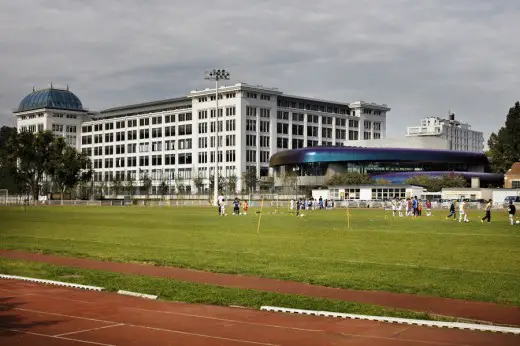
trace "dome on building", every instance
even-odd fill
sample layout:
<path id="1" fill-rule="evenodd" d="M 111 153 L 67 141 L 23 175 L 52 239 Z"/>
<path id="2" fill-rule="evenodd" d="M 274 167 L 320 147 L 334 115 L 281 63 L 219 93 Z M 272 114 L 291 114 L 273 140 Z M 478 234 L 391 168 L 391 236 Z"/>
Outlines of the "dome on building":
<path id="1" fill-rule="evenodd" d="M 73 93 L 68 90 L 59 89 L 51 88 L 42 90 L 34 91 L 23 99 L 20 103 L 17 112 L 21 112 L 43 108 L 60 109 L 65 110 L 84 111 L 82 104 L 78 97 Z"/>

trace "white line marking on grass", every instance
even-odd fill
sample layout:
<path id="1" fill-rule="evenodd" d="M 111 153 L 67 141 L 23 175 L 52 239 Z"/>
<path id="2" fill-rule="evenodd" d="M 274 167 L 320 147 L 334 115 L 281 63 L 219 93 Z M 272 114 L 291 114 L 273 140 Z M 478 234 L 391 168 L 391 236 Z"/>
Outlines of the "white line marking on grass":
<path id="1" fill-rule="evenodd" d="M 103 329 L 115 327 L 119 326 L 123 326 L 126 324 L 122 323 L 119 323 L 111 325 L 94 328 L 86 329 L 72 332 L 64 333 L 55 335 L 53 336 L 59 337 L 81 333 L 92 331 L 95 331 Z"/>
<path id="2" fill-rule="evenodd" d="M 515 334 L 520 334 L 520 328 L 512 327 L 507 327 L 492 325 L 486 325 L 455 322 L 446 322 L 426 320 L 422 320 L 401 318 L 378 316 L 363 315 L 331 312 L 286 308 L 282 307 L 262 306 L 259 310 L 278 312 L 309 315 L 350 319 L 354 319 L 393 323 L 432 327 L 433 327 L 479 331 L 484 331 Z"/>
<path id="3" fill-rule="evenodd" d="M 120 290 L 116 293 L 123 295 L 131 296 L 136 297 L 148 299 L 157 299 L 158 297 L 157 295 L 153 295 L 135 292 L 128 291 L 122 290 Z"/>
<path id="4" fill-rule="evenodd" d="M 160 331 L 164 331 L 174 333 L 186 335 L 190 335 L 221 340 L 232 341 L 244 343 L 249 344 L 253 344 L 271 346 L 280 346 L 276 344 L 249 341 L 240 339 L 235 339 L 215 336 L 203 334 L 187 332 L 176 330 L 166 329 L 147 326 L 123 323 L 125 326 L 136 327 L 140 328 Z M 74 319 L 87 320 L 99 322 L 115 324 L 119 324 L 121 322 L 103 320 L 78 316 L 68 315 L 66 314 L 54 313 L 36 310 L 19 308 L 14 308 L 11 310 L 16 310 L 37 313 L 56 316 L 72 318 Z M 74 338 L 69 340 L 75 340 Z"/>
<path id="5" fill-rule="evenodd" d="M 65 340 L 88 344 L 103 346 L 115 346 L 117 345 L 103 343 L 95 342 L 69 338 L 43 334 L 39 333 L 24 331 L 16 329 L 12 329 L 4 328 L 0 327 L 0 329 L 7 331 L 16 332 L 23 334 L 31 335 L 50 338 Z"/>
<path id="6" fill-rule="evenodd" d="M 276 328 L 312 332 L 323 332 L 323 330 L 309 329 L 300 328 L 294 327 L 289 327 L 285 326 L 268 324 L 252 322 L 237 320 L 208 316 L 204 316 L 192 314 L 183 313 L 168 311 L 155 310 L 139 308 L 131 307 L 127 307 L 127 308 L 136 310 L 152 312 L 157 313 L 168 314 L 182 316 L 198 318 L 212 320 L 242 324 L 261 326 Z"/>
<path id="7" fill-rule="evenodd" d="M 63 282 L 59 281 L 49 280 L 34 278 L 19 276 L 12 275 L 0 274 L 0 278 L 26 281 L 52 285 L 67 287 L 82 289 L 86 290 L 99 291 L 103 291 L 104 288 L 93 286 L 84 285 L 72 283 Z"/>

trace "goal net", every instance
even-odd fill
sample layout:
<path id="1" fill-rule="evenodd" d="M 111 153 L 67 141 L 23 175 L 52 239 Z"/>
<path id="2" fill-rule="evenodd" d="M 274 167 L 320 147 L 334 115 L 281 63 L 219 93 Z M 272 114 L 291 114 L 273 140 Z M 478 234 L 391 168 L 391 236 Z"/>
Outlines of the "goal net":
<path id="1" fill-rule="evenodd" d="M 0 205 L 7 205 L 8 203 L 8 190 L 6 189 L 0 189 Z"/>

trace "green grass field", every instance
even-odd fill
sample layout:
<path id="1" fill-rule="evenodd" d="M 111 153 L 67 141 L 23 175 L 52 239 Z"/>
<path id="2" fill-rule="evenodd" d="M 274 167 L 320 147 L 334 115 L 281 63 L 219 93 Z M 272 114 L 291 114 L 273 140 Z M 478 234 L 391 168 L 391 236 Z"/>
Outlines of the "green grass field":
<path id="1" fill-rule="evenodd" d="M 269 214 L 264 210 L 260 231 L 257 235 L 257 216 L 252 209 L 249 216 L 217 217 L 215 208 L 87 207 L 58 207 L 31 207 L 25 212 L 19 207 L 0 208 L 0 248 L 33 251 L 124 262 L 137 262 L 193 268 L 217 272 L 236 273 L 299 281 L 336 287 L 413 293 L 502 303 L 520 306 L 520 226 L 509 226 L 506 212 L 494 211 L 492 224 L 480 224 L 481 212 L 474 211 L 469 214 L 471 222 L 466 224 L 445 220 L 446 211 L 434 211 L 434 217 L 408 218 L 392 218 L 390 213 L 379 210 L 351 210 L 351 230 L 346 229 L 345 210 L 323 211 L 304 211 L 305 217 L 297 218 L 279 209 L 277 214 Z"/>

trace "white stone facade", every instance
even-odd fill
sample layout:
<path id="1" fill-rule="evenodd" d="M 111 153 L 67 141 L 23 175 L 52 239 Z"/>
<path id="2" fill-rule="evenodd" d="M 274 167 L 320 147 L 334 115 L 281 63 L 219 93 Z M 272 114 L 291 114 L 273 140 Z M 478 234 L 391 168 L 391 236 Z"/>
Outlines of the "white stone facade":
<path id="1" fill-rule="evenodd" d="M 196 192 L 193 178 L 200 176 L 205 184 L 202 192 L 207 192 L 215 164 L 215 88 L 192 91 L 185 97 L 113 108 L 96 113 L 41 109 L 23 113 L 15 113 L 18 119 L 18 128 L 32 131 L 54 129 L 55 133 L 70 137 L 69 143 L 91 156 L 97 182 L 115 176 L 124 177 L 131 176 L 139 184 L 145 172 L 152 178 L 155 192 L 162 180 L 172 187 L 183 186 L 187 191 Z M 232 85 L 219 87 L 219 175 L 228 177 L 232 175 L 237 177 L 237 190 L 242 189 L 242 178 L 247 170 L 254 170 L 259 178 L 269 176 L 269 156 L 281 150 L 312 146 L 345 146 L 349 140 L 386 138 L 386 116 L 390 108 L 385 105 L 363 102 L 345 103 L 285 95 L 277 89 L 239 83 Z M 67 132 L 68 126 L 75 126 L 73 135 Z M 70 119 L 67 114 L 77 116 Z M 65 116 L 54 116 L 61 113 Z"/>
<path id="2" fill-rule="evenodd" d="M 421 120 L 421 126 L 407 127 L 407 136 L 412 137 L 439 137 L 448 141 L 450 150 L 458 151 L 479 152 L 483 152 L 484 148 L 484 137 L 482 132 L 472 130 L 470 125 L 456 121 L 453 114 L 451 114 L 449 119 L 443 119 L 435 117 L 426 118 Z"/>

